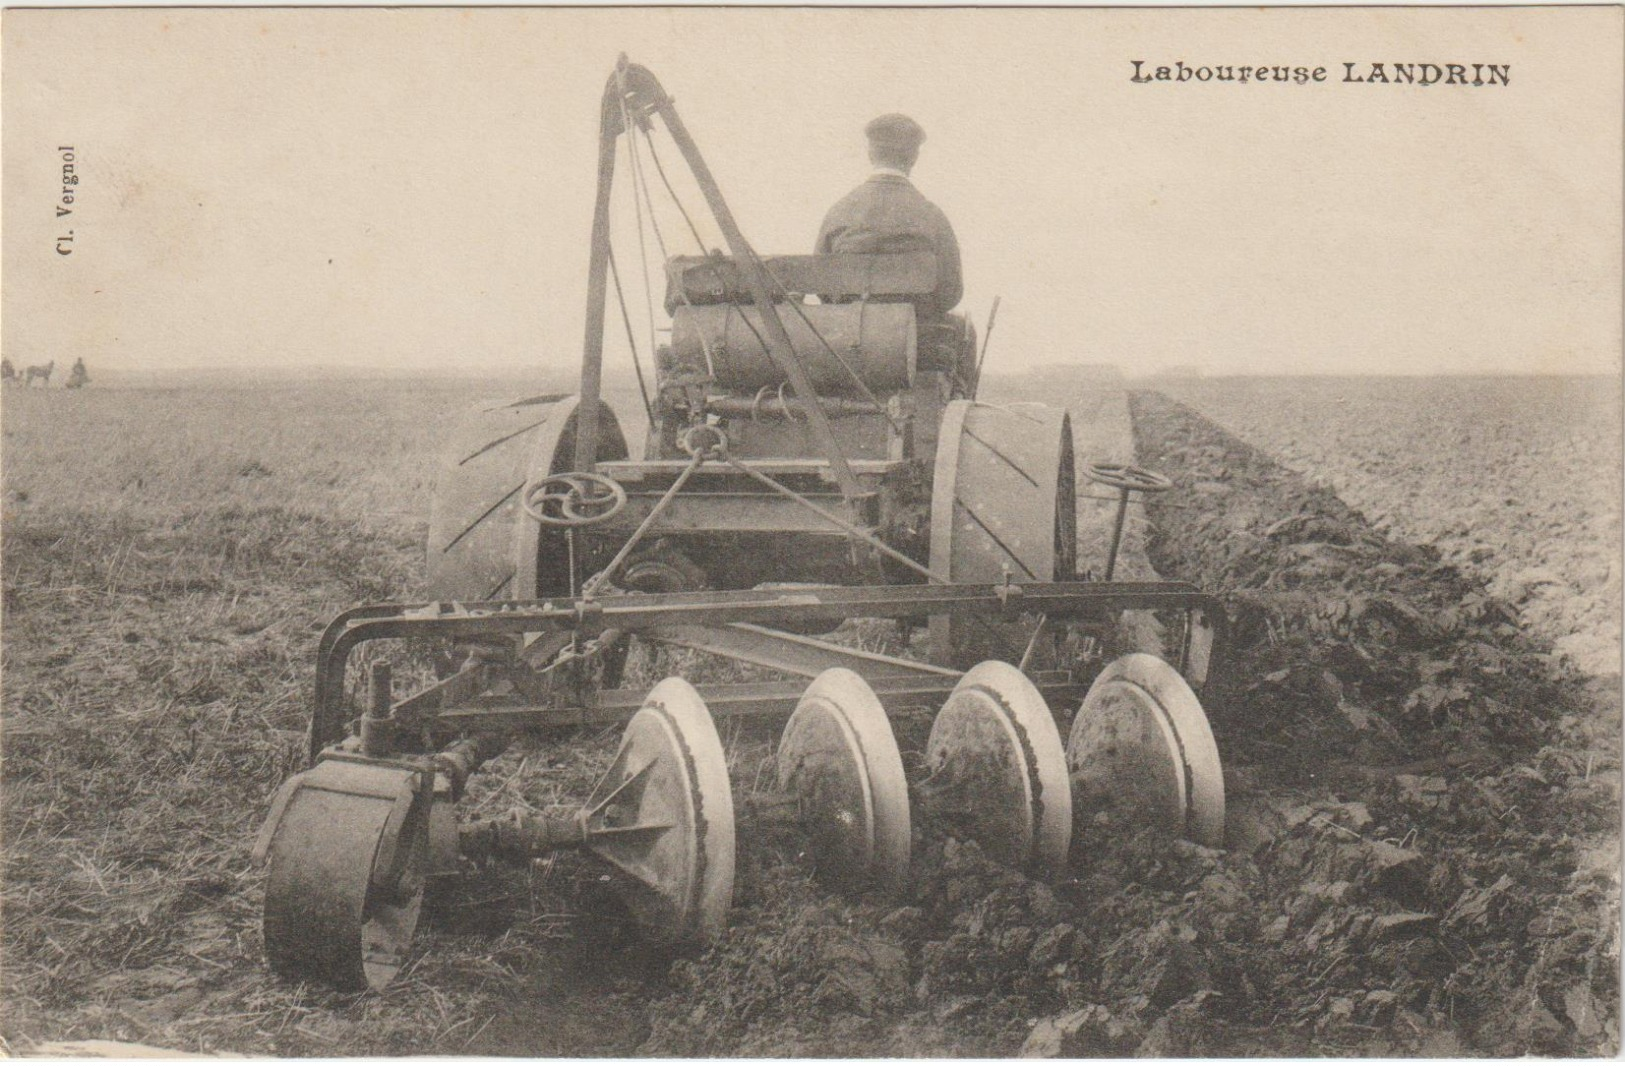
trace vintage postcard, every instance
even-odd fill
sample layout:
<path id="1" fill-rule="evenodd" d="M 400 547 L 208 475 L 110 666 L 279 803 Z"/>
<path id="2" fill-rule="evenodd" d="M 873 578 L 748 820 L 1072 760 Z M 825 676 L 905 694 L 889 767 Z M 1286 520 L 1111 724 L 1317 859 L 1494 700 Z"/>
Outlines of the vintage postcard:
<path id="1" fill-rule="evenodd" d="M 47 1055 L 838 1057 L 1616 1056 L 1620 1047 L 1622 96 L 1625 7 L 1456 8 L 12 8 L 0 13 L 3 232 L 0 567 L 0 1051 Z"/>

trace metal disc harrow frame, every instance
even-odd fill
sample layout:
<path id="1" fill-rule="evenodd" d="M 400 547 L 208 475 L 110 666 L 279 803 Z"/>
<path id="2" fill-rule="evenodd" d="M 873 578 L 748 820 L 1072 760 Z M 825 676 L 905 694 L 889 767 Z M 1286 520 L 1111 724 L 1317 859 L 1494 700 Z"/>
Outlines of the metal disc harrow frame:
<path id="1" fill-rule="evenodd" d="M 320 762 L 282 786 L 255 852 L 268 869 L 263 930 L 269 959 L 279 975 L 354 990 L 386 986 L 407 960 L 431 872 L 445 873 L 463 860 L 527 862 L 564 848 L 582 849 L 615 870 L 611 882 L 650 941 L 673 948 L 702 944 L 724 934 L 734 889 L 737 822 L 726 754 L 702 691 L 680 677 L 670 677 L 648 690 L 629 717 L 612 764 L 576 810 L 561 817 L 520 812 L 458 824 L 452 807 L 469 774 L 507 745 L 506 737 L 465 738 L 430 756 L 364 754 L 359 743 L 330 747 Z M 986 661 L 954 679 L 930 730 L 923 779 L 910 786 L 883 700 L 869 681 L 847 666 L 825 669 L 805 687 L 787 721 L 776 752 L 778 791 L 750 796 L 743 817 L 791 823 L 802 833 L 817 876 L 835 891 L 902 897 L 908 888 L 915 809 L 953 835 L 977 842 L 990 857 L 1039 877 L 1058 880 L 1067 874 L 1075 805 L 1086 818 L 1110 809 L 1150 814 L 1156 824 L 1214 846 L 1223 840 L 1223 789 L 1216 750 L 1199 701 L 1171 665 L 1136 653 L 1114 662 L 1098 677 L 1074 718 L 1067 750 L 1040 685 L 1005 661 Z M 379 740 L 381 719 L 363 717 L 359 737 Z"/>

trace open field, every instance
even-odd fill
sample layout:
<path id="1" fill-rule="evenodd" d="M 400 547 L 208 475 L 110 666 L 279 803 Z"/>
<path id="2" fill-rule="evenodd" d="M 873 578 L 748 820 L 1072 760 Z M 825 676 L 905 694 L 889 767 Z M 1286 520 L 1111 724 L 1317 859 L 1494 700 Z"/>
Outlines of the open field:
<path id="1" fill-rule="evenodd" d="M 1236 625 L 1236 653 L 1212 711 L 1233 805 L 1226 849 L 1094 838 L 1054 886 L 1000 868 L 950 839 L 922 837 L 912 895 L 902 906 L 840 901 L 811 883 L 784 834 L 746 836 L 730 935 L 709 953 L 672 964 L 641 948 L 583 864 L 563 858 L 511 876 L 475 875 L 428 920 L 421 955 L 385 993 L 355 996 L 285 985 L 265 971 L 257 926 L 263 879 L 247 858 L 271 791 L 300 764 L 314 640 L 332 614 L 360 602 L 418 596 L 428 494 L 445 422 L 490 389 L 445 380 L 4 394 L 3 859 L 0 1034 L 13 1050 L 48 1040 L 114 1038 L 179 1049 L 286 1055 L 436 1054 L 893 1055 L 1363 1054 L 1609 1054 L 1618 1050 L 1619 738 L 1617 695 L 1572 673 L 1497 591 L 1502 555 L 1475 558 L 1420 522 L 1462 523 L 1479 545 L 1545 566 L 1540 541 L 1617 555 L 1618 488 L 1590 489 L 1586 515 L 1547 507 L 1532 539 L 1517 508 L 1471 510 L 1487 484 L 1535 509 L 1552 483 L 1585 484 L 1594 455 L 1552 439 L 1537 395 L 1526 413 L 1503 397 L 1499 457 L 1436 432 L 1438 420 L 1395 417 L 1387 384 L 1366 383 L 1393 421 L 1366 433 L 1371 417 L 1288 419 L 1281 409 L 1325 403 L 1321 383 L 1276 381 L 1262 403 L 1225 398 L 1223 381 L 1169 387 L 1242 439 L 1151 390 L 1135 394 L 1137 455 L 1179 484 L 1140 526 L 1158 571 L 1226 593 Z M 588 782 L 614 749 L 609 731 L 561 749 L 522 748 L 492 766 L 475 804 L 548 803 Z M 1337 494 L 1288 467 L 1352 450 L 1404 470 L 1404 502 L 1381 523 L 1344 505 L 1343 491 L 1371 501 L 1397 476 L 1350 461 L 1325 473 Z M 736 772 L 759 766 L 772 737 L 726 730 Z M 916 767 L 925 721 L 898 722 L 906 762 Z M 1409 432 L 1432 459 L 1420 469 L 1405 460 Z"/>
<path id="2" fill-rule="evenodd" d="M 1288 466 L 1325 483 L 1387 533 L 1438 547 L 1445 558 L 1489 577 L 1491 592 L 1518 607 L 1521 620 L 1578 668 L 1589 673 L 1619 673 L 1621 637 L 1621 415 L 1619 379 L 1534 377 L 1421 379 L 1271 378 L 1162 382 L 1158 387 L 1233 431 Z"/>

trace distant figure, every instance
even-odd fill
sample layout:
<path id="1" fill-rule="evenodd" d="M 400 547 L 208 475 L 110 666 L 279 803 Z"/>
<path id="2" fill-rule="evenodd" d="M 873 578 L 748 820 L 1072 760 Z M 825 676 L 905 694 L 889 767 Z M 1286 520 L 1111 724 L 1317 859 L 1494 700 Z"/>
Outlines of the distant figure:
<path id="1" fill-rule="evenodd" d="M 66 387 L 70 389 L 80 388 L 89 383 L 89 378 L 82 358 L 77 358 L 70 372 L 70 376 L 66 383 Z"/>
<path id="2" fill-rule="evenodd" d="M 4 380 L 8 381 L 17 379 L 17 374 L 14 367 L 9 358 L 0 358 L 0 380 Z"/>
<path id="3" fill-rule="evenodd" d="M 829 210 L 818 233 L 816 253 L 843 252 L 870 253 L 932 251 L 938 259 L 938 285 L 931 298 L 917 304 L 919 313 L 926 319 L 941 317 L 957 305 L 963 293 L 960 253 L 957 239 L 946 215 L 915 188 L 909 178 L 925 136 L 923 129 L 907 115 L 887 114 L 874 119 L 865 128 L 869 159 L 874 168 L 868 179 L 841 199 Z"/>
<path id="4" fill-rule="evenodd" d="M 44 366 L 30 365 L 25 369 L 25 387 L 31 386 L 35 379 L 39 377 L 44 385 L 48 387 L 49 380 L 54 369 L 54 359 Z"/>

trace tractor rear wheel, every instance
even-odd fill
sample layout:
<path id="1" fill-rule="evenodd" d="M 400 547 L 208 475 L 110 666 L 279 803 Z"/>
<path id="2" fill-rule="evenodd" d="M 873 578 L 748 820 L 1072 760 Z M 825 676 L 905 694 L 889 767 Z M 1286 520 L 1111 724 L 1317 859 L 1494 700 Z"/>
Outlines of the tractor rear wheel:
<path id="1" fill-rule="evenodd" d="M 427 552 L 428 598 L 449 601 L 536 598 L 570 594 L 569 552 L 565 529 L 544 528 L 520 506 L 524 485 L 537 478 L 567 471 L 573 462 L 577 396 L 547 395 L 473 411 L 455 430 L 438 475 L 432 505 Z M 600 404 L 598 462 L 627 458 L 627 447 L 612 410 Z"/>
<path id="2" fill-rule="evenodd" d="M 955 583 L 1031 582 L 1070 580 L 1075 575 L 1077 534 L 1073 445 L 1069 414 L 1063 409 L 1029 403 L 996 406 L 962 399 L 948 404 L 944 411 L 934 471 L 931 507 L 930 570 Z M 1018 658 L 1033 624 L 1013 628 L 981 619 L 966 624 L 941 615 L 930 621 L 933 662 L 963 668 L 985 658 Z M 1011 629 L 1008 640 L 991 638 L 993 630 Z"/>

